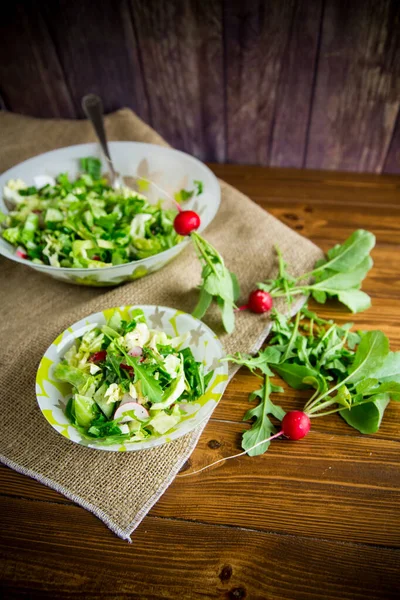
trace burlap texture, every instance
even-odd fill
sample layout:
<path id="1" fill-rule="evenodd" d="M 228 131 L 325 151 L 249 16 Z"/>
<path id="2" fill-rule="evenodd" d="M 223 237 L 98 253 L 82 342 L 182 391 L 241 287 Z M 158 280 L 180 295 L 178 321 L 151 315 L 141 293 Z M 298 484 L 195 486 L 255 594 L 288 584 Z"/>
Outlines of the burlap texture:
<path id="1" fill-rule="evenodd" d="M 130 540 L 130 535 L 172 481 L 193 450 L 206 422 L 191 433 L 169 444 L 146 451 L 121 453 L 104 452 L 79 446 L 59 435 L 43 418 L 37 404 L 35 394 L 35 374 L 42 355 L 58 334 L 78 319 L 105 308 L 127 304 L 160 304 L 191 312 L 195 305 L 200 274 L 200 268 L 191 247 L 161 271 L 134 282 L 111 290 L 69 285 L 34 272 L 31 268 L 0 258 L 1 331 L 1 362 L 0 383 L 2 410 L 0 422 L 0 460 L 7 465 L 48 485 L 97 515 L 120 537 Z M 297 273 L 309 269 L 320 254 L 320 250 L 271 216 L 229 185 L 222 182 L 222 202 L 218 215 L 206 232 L 207 239 L 219 249 L 230 269 L 237 274 L 241 284 L 243 301 L 256 282 L 270 276 L 276 267 L 273 246 L 277 242 Z M 42 120 L 0 112 L 0 172 L 32 156 L 56 148 L 95 140 L 90 124 L 82 121 Z M 243 351 L 256 352 L 268 333 L 268 318 L 244 312 L 238 315 L 236 329 L 231 336 L 222 333 L 218 313 L 212 309 L 204 321 L 218 333 L 227 352 Z M 109 140 L 133 140 L 164 144 L 163 139 L 129 110 L 123 109 L 105 118 Z"/>

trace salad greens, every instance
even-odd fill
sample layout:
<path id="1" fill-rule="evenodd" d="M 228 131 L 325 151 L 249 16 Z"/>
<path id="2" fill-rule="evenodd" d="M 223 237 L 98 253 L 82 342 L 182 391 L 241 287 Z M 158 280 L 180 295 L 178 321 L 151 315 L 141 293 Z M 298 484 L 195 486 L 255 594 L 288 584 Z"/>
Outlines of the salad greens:
<path id="1" fill-rule="evenodd" d="M 193 316 L 199 319 L 203 317 L 211 304 L 212 300 L 215 299 L 221 311 L 223 324 L 226 331 L 230 334 L 234 329 L 234 325 L 235 321 L 234 316 L 235 303 L 240 293 L 238 281 L 235 274 L 231 273 L 226 267 L 222 257 L 214 247 L 195 231 L 190 234 L 199 259 L 203 266 L 201 275 L 202 281 L 198 303 L 193 312 Z"/>
<path id="2" fill-rule="evenodd" d="M 0 215 L 3 238 L 17 248 L 17 255 L 37 263 L 56 267 L 79 268 L 100 268 L 142 259 L 159 253 L 179 243 L 183 239 L 175 231 L 173 224 L 177 211 L 162 209 L 161 202 L 152 206 L 145 197 L 129 188 L 113 189 L 101 174 L 101 163 L 97 158 L 87 157 L 80 160 L 82 174 L 74 181 L 70 181 L 67 173 L 62 173 L 54 180 L 40 187 L 28 186 L 21 180 L 10 180 L 4 190 L 4 199 L 13 209 L 7 214 Z"/>
<path id="3" fill-rule="evenodd" d="M 73 393 L 66 407 L 66 414 L 85 439 L 100 439 L 105 443 L 113 444 L 123 441 L 137 442 L 152 436 L 163 435 L 180 422 L 186 414 L 184 408 L 186 403 L 194 402 L 204 394 L 213 375 L 213 370 L 205 374 L 203 364 L 196 361 L 190 348 L 182 348 L 188 336 L 169 337 L 164 332 L 148 328 L 143 312 L 137 308 L 132 314 L 132 321 L 123 321 L 119 312 L 115 311 L 105 326 L 91 328 L 66 352 L 64 358 L 55 368 L 54 377 L 72 385 Z"/>
<path id="4" fill-rule="evenodd" d="M 278 277 L 258 284 L 258 288 L 269 293 L 272 298 L 285 296 L 290 304 L 294 295 L 309 294 L 319 303 L 324 304 L 328 298 L 335 297 L 354 313 L 365 310 L 370 307 L 371 303 L 370 297 L 364 292 L 360 290 L 361 283 L 373 265 L 372 260 L 369 255 L 375 244 L 375 236 L 370 232 L 363 230 L 357 230 L 341 245 L 337 245 L 327 251 L 327 257 L 317 261 L 313 270 L 296 278 L 287 272 L 287 266 L 278 247 L 276 249 L 279 265 Z M 309 283 L 311 277 L 313 282 Z"/>
<path id="5" fill-rule="evenodd" d="M 244 433 L 242 441 L 243 450 L 250 448 L 259 441 L 269 437 L 277 431 L 267 415 L 272 415 L 280 422 L 286 413 L 279 407 L 273 404 L 270 398 L 271 392 L 283 392 L 283 388 L 271 384 L 270 377 L 277 375 L 293 388 L 314 390 L 303 410 L 311 418 L 339 412 L 347 423 L 362 433 L 374 433 L 378 430 L 385 410 L 390 400 L 400 401 L 400 352 L 390 352 L 388 338 L 380 331 L 351 331 L 352 323 L 337 325 L 333 321 L 323 319 L 305 306 L 297 314 L 295 319 L 288 318 L 274 309 L 271 314 L 272 322 L 271 336 L 267 348 L 253 356 L 238 353 L 225 359 L 239 365 L 245 365 L 254 373 L 260 372 L 265 379 L 263 387 L 250 395 L 250 400 L 259 399 L 259 404 L 247 412 L 243 420 L 247 421 L 256 416 L 251 428 Z M 250 456 L 267 451 L 269 441 L 249 452 Z"/>

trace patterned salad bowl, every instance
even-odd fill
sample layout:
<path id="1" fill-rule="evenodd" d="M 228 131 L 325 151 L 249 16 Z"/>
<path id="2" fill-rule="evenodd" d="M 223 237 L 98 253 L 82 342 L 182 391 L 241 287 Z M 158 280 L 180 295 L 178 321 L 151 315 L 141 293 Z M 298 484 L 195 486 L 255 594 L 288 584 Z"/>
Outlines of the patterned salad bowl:
<path id="1" fill-rule="evenodd" d="M 110 142 L 110 151 L 118 171 L 125 177 L 146 179 L 152 182 L 148 189 L 142 192 L 153 204 L 161 199 L 168 201 L 168 197 L 163 196 L 162 190 L 171 196 L 182 189 L 193 189 L 195 180 L 203 183 L 203 192 L 185 202 L 185 209 L 197 211 L 201 217 L 200 231 L 209 225 L 217 213 L 220 202 L 220 188 L 216 177 L 203 163 L 188 154 L 166 147 L 144 143 L 124 141 L 122 142 Z M 188 245 L 186 240 L 158 254 L 139 260 L 123 264 L 100 268 L 77 268 L 55 267 L 35 263 L 17 255 L 14 247 L 0 236 L 0 254 L 59 280 L 77 284 L 93 286 L 114 286 L 129 281 L 135 280 L 160 269 L 180 253 Z M 67 147 L 45 153 L 25 161 L 3 173 L 0 177 L 0 188 L 1 192 L 9 179 L 22 179 L 27 185 L 33 185 L 35 177 L 44 175 L 54 177 L 60 173 L 68 173 L 73 180 L 79 174 L 79 160 L 84 157 L 93 156 L 102 159 L 103 171 L 107 171 L 106 163 L 96 142 Z M 0 211 L 7 214 L 8 210 L 0 191 Z"/>
<path id="2" fill-rule="evenodd" d="M 208 418 L 222 396 L 228 381 L 228 371 L 227 362 L 219 360 L 224 357 L 223 349 L 216 335 L 202 322 L 190 315 L 178 310 L 161 306 L 141 305 L 139 306 L 126 306 L 108 309 L 91 315 L 74 324 L 58 336 L 45 353 L 38 368 L 36 380 L 36 395 L 41 412 L 50 425 L 59 433 L 69 440 L 84 446 L 102 450 L 122 452 L 147 449 L 168 443 L 192 431 Z M 68 401 L 72 394 L 72 387 L 68 384 L 57 380 L 54 374 L 54 370 L 77 339 L 95 327 L 105 325 L 113 313 L 117 310 L 125 321 L 131 321 L 133 310 L 136 314 L 138 309 L 143 311 L 148 327 L 155 330 L 162 331 L 171 336 L 184 336 L 185 340 L 181 348 L 190 347 L 196 361 L 203 363 L 205 373 L 212 371 L 212 376 L 204 394 L 194 402 L 184 402 L 179 405 L 185 416 L 173 427 L 163 435 L 153 435 L 141 441 L 127 441 L 110 445 L 99 439 L 88 440 L 72 425 L 65 412 Z"/>

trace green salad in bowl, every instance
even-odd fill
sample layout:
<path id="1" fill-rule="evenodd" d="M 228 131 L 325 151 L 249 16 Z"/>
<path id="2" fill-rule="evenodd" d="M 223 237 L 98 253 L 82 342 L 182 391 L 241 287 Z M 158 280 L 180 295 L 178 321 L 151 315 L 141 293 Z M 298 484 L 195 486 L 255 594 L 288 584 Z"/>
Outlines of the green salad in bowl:
<path id="1" fill-rule="evenodd" d="M 81 172 L 74 180 L 66 173 L 60 173 L 54 178 L 37 178 L 39 186 L 29 186 L 22 180 L 9 180 L 4 189 L 4 198 L 11 207 L 10 213 L 2 215 L 2 237 L 16 248 L 17 255 L 36 264 L 72 268 L 99 268 L 123 264 L 153 256 L 178 244 L 183 238 L 176 233 L 173 224 L 177 209 L 164 209 L 161 201 L 154 205 L 149 203 L 145 196 L 128 187 L 113 189 L 102 175 L 100 159 L 92 157 L 80 159 Z"/>
<path id="2" fill-rule="evenodd" d="M 123 450 L 141 449 L 164 443 L 188 432 L 200 423 L 212 410 L 222 393 L 227 379 L 226 363 L 218 361 L 224 355 L 219 342 L 211 330 L 191 316 L 167 307 L 123 307 L 98 313 L 74 325 L 65 332 L 50 346 L 39 367 L 37 378 L 37 395 L 40 407 L 45 417 L 61 433 L 73 441 L 100 449 Z"/>
<path id="3" fill-rule="evenodd" d="M 129 185 L 113 189 L 103 174 L 109 170 L 97 144 L 84 144 L 62 148 L 31 158 L 0 175 L 0 254 L 13 261 L 64 282 L 94 286 L 114 286 L 141 278 L 162 268 L 185 248 L 189 242 L 175 231 L 173 224 L 177 211 L 174 199 L 185 204 L 185 209 L 196 211 L 201 217 L 200 231 L 207 227 L 216 215 L 220 202 L 220 189 L 217 179 L 207 167 L 195 158 L 172 148 L 137 142 L 110 142 L 110 150 L 123 180 Z"/>

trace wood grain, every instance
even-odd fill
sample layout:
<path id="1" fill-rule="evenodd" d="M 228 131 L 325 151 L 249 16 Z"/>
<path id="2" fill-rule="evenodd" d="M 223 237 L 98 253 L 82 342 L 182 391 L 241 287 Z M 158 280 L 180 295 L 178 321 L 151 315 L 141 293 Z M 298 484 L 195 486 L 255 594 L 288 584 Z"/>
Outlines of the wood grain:
<path id="1" fill-rule="evenodd" d="M 87 93 L 98 93 L 103 99 L 106 113 L 125 106 L 132 108 L 144 119 L 149 120 L 148 108 L 142 81 L 142 76 L 134 32 L 131 24 L 129 8 L 126 0 L 120 0 L 114 3 L 60 0 L 58 2 L 40 3 L 40 9 L 45 19 L 63 68 L 66 81 L 71 92 L 78 116 L 84 117 L 80 99 Z"/>
<path id="2" fill-rule="evenodd" d="M 50 36 L 49 32 L 41 14 L 31 2 L 19 3 L 7 2 L 2 9 L 2 15 L 0 23 L 0 45 L 2 57 L 0 61 L 0 80 L 1 94 L 4 103 L 3 107 L 14 111 L 38 117 L 76 117 L 76 113 L 72 98 L 64 77 L 64 73 Z"/>
<path id="3" fill-rule="evenodd" d="M 5 500 L 3 524 L 0 539 L 6 552 L 2 552 L 2 587 L 6 598 L 62 598 L 109 599 L 137 598 L 141 600 L 212 598 L 230 600 L 245 598 L 257 600 L 285 600 L 319 598 L 322 588 L 324 599 L 361 600 L 365 598 L 386 600 L 395 599 L 400 579 L 398 564 L 398 553 L 394 550 L 272 534 L 245 529 L 211 526 L 148 516 L 136 532 L 134 544 L 129 545 L 111 536 L 104 545 L 104 526 L 91 515 L 75 507 L 23 500 L 15 501 Z M 45 522 L 46 530 L 40 525 Z"/>
<path id="4" fill-rule="evenodd" d="M 304 0 L 295 3 L 287 43 L 282 60 L 272 129 L 269 136 L 271 146 L 270 151 L 269 165 L 283 167 L 302 167 L 306 156 L 309 122 L 313 107 L 312 103 L 321 33 L 324 2 L 315 0 L 311 2 Z"/>
<path id="5" fill-rule="evenodd" d="M 383 172 L 388 173 L 399 173 L 400 169 L 400 110 L 399 108 L 396 124 L 393 131 L 391 141 L 386 157 Z"/>
<path id="6" fill-rule="evenodd" d="M 250 164 L 400 172 L 400 133 L 399 116 L 400 78 L 400 11 L 397 0 L 347 2 L 332 0 L 287 0 L 283 2 L 252 0 L 105 0 L 94 3 L 89 0 L 23 0 L 7 3 L 2 12 L 0 43 L 0 108 L 40 117 L 82 117 L 81 97 L 90 91 L 101 94 L 107 112 L 125 106 L 132 108 L 172 144 L 205 160 Z"/>
<path id="7" fill-rule="evenodd" d="M 137 25 L 137 32 L 140 45 L 153 125 L 162 136 L 178 148 L 183 149 L 201 158 L 212 156 L 217 160 L 224 160 L 224 130 L 222 72 L 223 68 L 223 52 L 221 24 L 221 2 L 192 0 L 188 2 L 177 0 L 166 3 L 155 0 L 145 3 L 135 0 L 131 0 L 133 20 Z"/>
<path id="8" fill-rule="evenodd" d="M 227 161 L 232 162 L 267 165 L 270 161 L 270 149 L 276 115 L 288 100 L 281 105 L 277 95 L 283 62 L 295 51 L 297 40 L 293 40 L 293 47 L 289 45 L 291 26 L 296 19 L 295 1 L 289 1 L 284 3 L 251 1 L 244 3 L 224 3 L 224 21 L 226 77 Z M 306 88 L 308 80 L 311 89 L 313 59 L 309 67 L 310 75 L 304 79 Z M 308 105 L 305 100 L 302 110 L 305 124 L 308 117 Z M 291 90 L 282 90 L 284 96 Z M 280 154 L 279 147 L 275 153 Z"/>
<path id="9" fill-rule="evenodd" d="M 383 167 L 398 112 L 400 92 L 400 48 L 396 39 L 400 26 L 400 4 L 395 0 L 352 2 L 326 0 L 315 92 L 306 161 L 306 167 L 380 172 Z"/>

